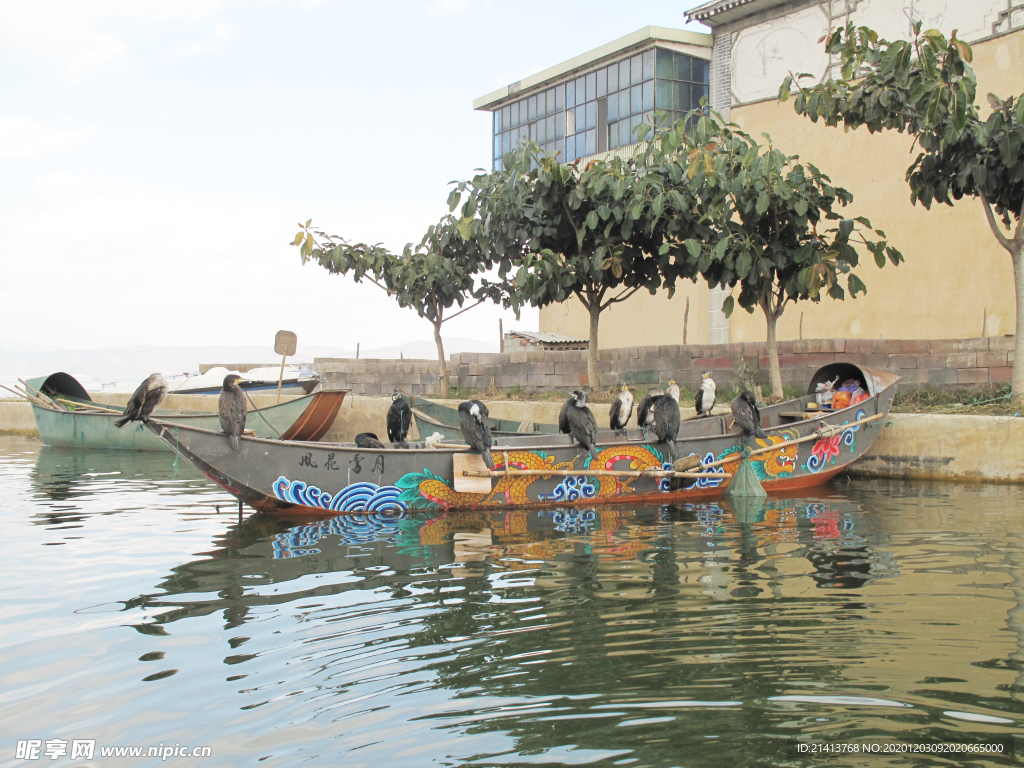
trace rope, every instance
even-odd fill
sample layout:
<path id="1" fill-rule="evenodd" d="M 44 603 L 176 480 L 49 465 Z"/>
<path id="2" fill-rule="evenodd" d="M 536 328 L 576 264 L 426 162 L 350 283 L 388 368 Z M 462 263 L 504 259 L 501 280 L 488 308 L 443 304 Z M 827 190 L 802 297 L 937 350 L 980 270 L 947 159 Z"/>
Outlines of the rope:
<path id="1" fill-rule="evenodd" d="M 262 413 L 258 407 L 256 407 L 246 391 L 243 388 L 242 391 L 245 396 L 247 400 L 253 408 L 260 416 L 264 421 L 277 435 L 279 439 L 284 439 L 280 432 L 274 428 Z"/>

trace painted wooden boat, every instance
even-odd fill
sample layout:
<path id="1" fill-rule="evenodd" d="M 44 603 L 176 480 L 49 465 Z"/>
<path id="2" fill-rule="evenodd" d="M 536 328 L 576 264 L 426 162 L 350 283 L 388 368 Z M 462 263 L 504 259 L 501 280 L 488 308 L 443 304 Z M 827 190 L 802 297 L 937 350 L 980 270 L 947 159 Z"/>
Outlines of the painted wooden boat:
<path id="1" fill-rule="evenodd" d="M 403 392 L 403 396 L 409 401 L 413 416 L 419 435 L 425 437 L 437 432 L 446 440 L 462 441 L 457 409 L 422 397 Z M 558 434 L 557 424 L 551 424 L 508 420 L 489 417 L 489 424 L 492 436 L 497 437 L 527 434 Z"/>
<path id="2" fill-rule="evenodd" d="M 27 381 L 30 386 L 58 402 L 64 409 L 45 407 L 33 402 L 32 409 L 42 441 L 45 445 L 143 451 L 167 451 L 168 446 L 139 424 L 129 424 L 118 430 L 113 423 L 123 414 L 123 409 L 95 404 L 78 381 L 65 372 Z M 247 413 L 246 428 L 259 437 L 306 441 L 317 441 L 325 435 L 331 426 L 348 390 L 336 390 L 316 393 Z M 154 417 L 169 423 L 188 425 L 208 430 L 220 430 L 219 415 L 215 412 L 172 410 L 156 410 Z"/>
<path id="3" fill-rule="evenodd" d="M 565 435 L 520 435 L 495 438 L 492 455 L 497 470 L 484 480 L 490 490 L 457 490 L 466 475 L 481 471 L 461 469 L 467 459 L 465 446 L 411 444 L 408 449 L 362 450 L 351 444 L 329 444 L 244 438 L 239 452 L 233 452 L 225 436 L 218 431 L 154 421 L 148 428 L 201 472 L 254 509 L 272 515 L 328 517 L 338 513 L 439 508 L 518 507 L 589 505 L 628 500 L 643 503 L 669 503 L 720 496 L 728 487 L 745 445 L 755 451 L 750 461 L 768 494 L 788 493 L 827 482 L 868 450 L 882 426 L 893 401 L 899 377 L 883 371 L 838 362 L 820 369 L 811 380 L 809 394 L 824 380 L 856 378 L 869 393 L 868 399 L 843 410 L 826 411 L 810 419 L 804 411 L 814 394 L 764 408 L 761 420 L 768 438 L 755 440 L 730 429 L 725 417 L 688 419 L 680 425 L 676 457 L 695 457 L 700 467 L 677 474 L 666 460 L 665 447 L 641 430 L 629 430 L 625 439 L 610 431 L 598 432 L 596 461 Z"/>

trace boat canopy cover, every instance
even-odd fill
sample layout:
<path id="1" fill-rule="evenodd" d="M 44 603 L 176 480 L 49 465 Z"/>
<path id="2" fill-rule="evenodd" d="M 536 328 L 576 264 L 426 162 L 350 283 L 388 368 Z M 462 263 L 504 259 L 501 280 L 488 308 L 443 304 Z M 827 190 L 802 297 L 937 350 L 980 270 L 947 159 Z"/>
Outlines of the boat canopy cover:
<path id="1" fill-rule="evenodd" d="M 72 376 L 63 372 L 58 372 L 49 375 L 26 380 L 28 385 L 48 396 L 61 395 L 72 398 L 92 402 L 91 398 L 81 383 Z"/>

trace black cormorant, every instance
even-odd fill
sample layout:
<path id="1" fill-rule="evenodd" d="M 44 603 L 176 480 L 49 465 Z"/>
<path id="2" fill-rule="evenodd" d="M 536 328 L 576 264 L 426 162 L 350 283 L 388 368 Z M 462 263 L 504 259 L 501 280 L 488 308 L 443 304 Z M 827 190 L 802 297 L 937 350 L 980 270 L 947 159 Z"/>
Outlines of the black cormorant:
<path id="1" fill-rule="evenodd" d="M 140 421 L 144 423 L 148 422 L 151 414 L 160 404 L 166 396 L 168 384 L 165 378 L 160 373 L 154 373 L 149 376 L 134 392 L 125 409 L 123 417 L 115 421 L 115 426 L 119 428 L 131 421 Z"/>
<path id="2" fill-rule="evenodd" d="M 491 455 L 491 438 L 488 417 L 488 411 L 484 403 L 478 400 L 463 401 L 458 407 L 460 428 L 463 436 L 470 448 L 479 453 L 489 469 L 493 469 L 494 465 Z"/>
<path id="3" fill-rule="evenodd" d="M 386 424 L 389 441 L 400 447 L 407 448 L 408 446 L 405 439 L 409 430 L 412 418 L 411 407 L 398 390 L 394 390 L 392 397 L 392 403 L 387 414 Z"/>
<path id="4" fill-rule="evenodd" d="M 372 433 L 360 433 L 356 435 L 354 440 L 357 447 L 364 449 L 384 449 L 385 447 L 379 440 L 376 434 Z"/>
<path id="5" fill-rule="evenodd" d="M 652 408 L 654 401 L 665 394 L 664 390 L 655 388 L 648 391 L 641 400 L 637 409 L 637 423 L 639 427 L 644 428 L 650 427 L 653 423 L 654 419 Z"/>
<path id="6" fill-rule="evenodd" d="M 702 374 L 702 380 L 700 388 L 697 392 L 695 402 L 695 407 L 696 411 L 699 416 L 710 416 L 713 407 L 716 401 L 716 385 L 709 372 Z"/>
<path id="7" fill-rule="evenodd" d="M 761 418 L 754 395 L 748 390 L 744 392 L 733 400 L 731 404 L 732 415 L 735 422 L 741 429 L 744 434 L 748 436 L 752 435 L 757 438 L 766 439 L 766 434 L 761 427 Z"/>
<path id="8" fill-rule="evenodd" d="M 654 403 L 653 430 L 660 442 L 665 443 L 668 449 L 668 463 L 672 464 L 675 460 L 675 440 L 680 424 L 680 411 L 678 401 L 668 393 L 658 398 Z"/>
<path id="9" fill-rule="evenodd" d="M 558 420 L 558 428 L 560 433 L 568 434 L 571 432 L 568 419 L 568 408 L 575 402 L 573 397 L 571 395 L 563 405 L 559 413 Z"/>
<path id="10" fill-rule="evenodd" d="M 597 429 L 596 420 L 592 412 L 587 406 L 587 395 L 581 391 L 574 391 L 567 402 L 566 415 L 570 433 L 575 440 L 585 447 L 593 458 L 597 459 L 597 451 L 595 446 Z"/>
<path id="11" fill-rule="evenodd" d="M 627 386 L 623 384 L 620 392 L 613 401 L 609 410 L 610 428 L 620 435 L 625 436 L 626 430 L 626 426 L 632 413 L 633 407 L 633 397 Z"/>
<path id="12" fill-rule="evenodd" d="M 223 432 L 228 436 L 232 451 L 240 451 L 240 438 L 245 428 L 247 409 L 245 394 L 237 383 L 243 378 L 237 374 L 229 374 L 224 378 L 219 400 L 219 412 L 220 422 Z"/>

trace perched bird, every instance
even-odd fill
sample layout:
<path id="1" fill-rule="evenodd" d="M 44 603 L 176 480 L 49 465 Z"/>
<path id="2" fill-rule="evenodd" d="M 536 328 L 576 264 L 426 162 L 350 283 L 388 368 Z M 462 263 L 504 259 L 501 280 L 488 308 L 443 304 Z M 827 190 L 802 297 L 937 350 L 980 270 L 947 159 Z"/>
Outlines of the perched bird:
<path id="1" fill-rule="evenodd" d="M 558 428 L 560 433 L 567 434 L 571 433 L 568 419 L 568 408 L 575 402 L 573 397 L 571 395 L 563 405 L 559 413 L 558 420 Z"/>
<path id="2" fill-rule="evenodd" d="M 633 408 L 633 397 L 627 386 L 623 384 L 620 392 L 612 402 L 609 413 L 610 423 L 610 428 L 620 435 L 625 436 L 626 430 L 626 426 L 631 416 Z"/>
<path id="3" fill-rule="evenodd" d="M 761 427 L 761 418 L 754 395 L 749 391 L 745 391 L 731 402 L 732 415 L 735 422 L 747 436 L 752 436 L 766 440 L 767 436 Z"/>
<path id="4" fill-rule="evenodd" d="M 237 374 L 229 374 L 224 378 L 218 406 L 221 428 L 228 437 L 232 450 L 236 452 L 240 450 L 240 438 L 245 428 L 247 409 L 245 394 L 237 383 L 243 378 Z"/>
<path id="5" fill-rule="evenodd" d="M 567 402 L 566 415 L 570 433 L 575 440 L 585 447 L 593 458 L 597 459 L 597 451 L 595 445 L 597 429 L 596 420 L 592 412 L 587 406 L 587 395 L 581 391 L 574 391 Z"/>
<path id="6" fill-rule="evenodd" d="M 671 396 L 678 404 L 680 397 L 680 389 L 674 379 L 669 381 L 669 384 L 665 391 L 666 394 Z"/>
<path id="7" fill-rule="evenodd" d="M 123 417 L 115 421 L 115 426 L 119 428 L 131 421 L 139 421 L 146 423 L 153 412 L 160 404 L 166 396 L 168 385 L 166 380 L 160 373 L 154 373 L 149 376 L 134 392 L 125 409 Z"/>
<path id="8" fill-rule="evenodd" d="M 641 400 L 637 409 L 637 423 L 639 427 L 644 428 L 650 427 L 653 423 L 654 419 L 652 408 L 654 401 L 665 394 L 664 390 L 655 388 L 648 391 Z"/>
<path id="9" fill-rule="evenodd" d="M 392 397 L 392 403 L 387 413 L 386 424 L 389 441 L 396 445 L 404 448 L 408 447 L 405 439 L 410 427 L 412 418 L 411 407 L 398 390 L 394 390 Z"/>
<path id="10" fill-rule="evenodd" d="M 355 436 L 355 443 L 358 448 L 367 449 L 384 449 L 385 446 L 380 442 L 376 434 L 372 433 L 360 433 Z"/>
<path id="11" fill-rule="evenodd" d="M 700 416 L 710 416 L 713 407 L 716 401 L 716 385 L 709 372 L 702 374 L 702 381 L 699 389 L 696 395 L 695 404 L 696 413 Z"/>
<path id="12" fill-rule="evenodd" d="M 665 443 L 668 449 L 668 463 L 675 463 L 675 440 L 680 424 L 680 411 L 678 401 L 668 393 L 660 397 L 655 401 L 653 410 L 654 416 L 653 431 L 658 437 L 659 441 Z"/>
<path id="13" fill-rule="evenodd" d="M 494 466 L 491 454 L 491 438 L 488 417 L 488 411 L 484 403 L 478 400 L 470 400 L 459 404 L 458 408 L 460 428 L 463 436 L 467 443 L 474 451 L 479 452 L 488 468 L 493 470 Z"/>

